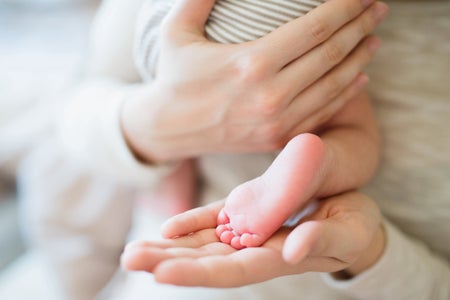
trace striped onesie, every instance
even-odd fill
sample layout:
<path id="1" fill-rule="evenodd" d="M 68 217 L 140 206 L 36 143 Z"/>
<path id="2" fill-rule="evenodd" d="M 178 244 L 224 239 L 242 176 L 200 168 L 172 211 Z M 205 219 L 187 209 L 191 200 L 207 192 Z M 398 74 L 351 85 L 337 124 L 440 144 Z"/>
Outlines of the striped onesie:
<path id="1" fill-rule="evenodd" d="M 207 38 L 213 41 L 221 43 L 240 43 L 257 39 L 276 29 L 280 26 L 292 20 L 305 14 L 327 0 L 217 0 L 206 25 L 205 29 Z M 136 65 L 143 78 L 147 80 L 155 77 L 155 69 L 158 50 L 158 39 L 159 27 L 163 19 L 174 4 L 174 0 L 146 0 L 138 18 L 135 52 L 134 53 Z"/>

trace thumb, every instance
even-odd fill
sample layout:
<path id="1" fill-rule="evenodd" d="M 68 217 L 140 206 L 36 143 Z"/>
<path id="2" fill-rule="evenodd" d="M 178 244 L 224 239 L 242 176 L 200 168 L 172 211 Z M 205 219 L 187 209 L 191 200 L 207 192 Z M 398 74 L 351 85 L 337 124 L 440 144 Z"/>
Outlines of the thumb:
<path id="1" fill-rule="evenodd" d="M 177 0 L 174 7 L 171 10 L 165 21 L 166 29 L 173 33 L 191 33 L 199 37 L 204 38 L 204 28 L 216 0 Z"/>
<path id="2" fill-rule="evenodd" d="M 287 263 L 296 264 L 308 256 L 327 257 L 331 257 L 342 262 L 349 262 L 355 259 L 370 243 L 375 233 L 375 229 L 361 222 L 349 222 L 349 224 L 335 221 L 329 219 L 320 221 L 308 221 L 299 225 L 289 234 L 283 247 L 283 257 Z"/>
<path id="3" fill-rule="evenodd" d="M 320 223 L 315 221 L 310 221 L 301 224 L 294 229 L 288 236 L 284 244 L 282 253 L 285 261 L 293 265 L 298 263 L 303 260 L 310 255 L 319 238 L 322 229 Z"/>
<path id="4" fill-rule="evenodd" d="M 352 259 L 351 254 L 357 252 L 362 247 L 361 236 L 358 232 L 363 230 L 354 230 L 337 222 L 326 220 L 322 221 L 308 221 L 297 226 L 290 234 L 286 240 L 283 249 L 283 256 L 286 261 L 292 264 L 296 264 L 304 259 L 308 256 L 331 257 L 344 261 Z"/>

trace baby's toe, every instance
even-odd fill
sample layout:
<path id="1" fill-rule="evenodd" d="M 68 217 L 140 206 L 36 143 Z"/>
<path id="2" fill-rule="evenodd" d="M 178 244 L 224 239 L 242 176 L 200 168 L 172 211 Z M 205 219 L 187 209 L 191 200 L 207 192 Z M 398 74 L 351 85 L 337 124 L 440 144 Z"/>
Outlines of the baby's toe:
<path id="1" fill-rule="evenodd" d="M 219 213 L 218 218 L 217 220 L 218 224 L 227 224 L 231 221 L 230 220 L 228 216 L 224 210 L 223 208 Z"/>
<path id="2" fill-rule="evenodd" d="M 241 244 L 240 237 L 238 236 L 234 236 L 231 241 L 230 244 L 232 247 L 238 250 L 245 248 L 245 246 Z"/>
<path id="3" fill-rule="evenodd" d="M 235 236 L 232 232 L 232 231 L 227 230 L 222 232 L 219 237 L 220 241 L 227 244 L 231 244 L 233 238 L 235 238 Z"/>
<path id="4" fill-rule="evenodd" d="M 258 234 L 246 233 L 245 233 L 241 235 L 240 242 L 244 247 L 257 247 L 263 244 L 264 240 L 263 237 Z"/>

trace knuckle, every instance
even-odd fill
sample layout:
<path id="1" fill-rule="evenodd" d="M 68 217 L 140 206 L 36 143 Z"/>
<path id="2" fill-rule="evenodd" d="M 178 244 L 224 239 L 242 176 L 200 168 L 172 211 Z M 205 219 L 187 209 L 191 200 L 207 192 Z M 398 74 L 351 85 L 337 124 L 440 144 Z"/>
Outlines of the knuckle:
<path id="1" fill-rule="evenodd" d="M 345 53 L 343 50 L 342 46 L 341 46 L 334 42 L 330 42 L 325 44 L 325 52 L 326 58 L 332 65 L 336 65 L 337 64 L 345 57 Z"/>
<path id="2" fill-rule="evenodd" d="M 327 23 L 321 19 L 315 16 L 311 15 L 311 17 L 309 23 L 310 33 L 314 40 L 318 41 L 316 42 L 321 42 L 325 40 L 331 33 L 331 29 Z"/>
<path id="3" fill-rule="evenodd" d="M 257 101 L 256 109 L 258 114 L 264 118 L 274 118 L 279 114 L 282 109 L 282 104 L 283 96 L 281 91 L 277 89 L 264 89 Z"/>
<path id="4" fill-rule="evenodd" d="M 240 56 L 234 60 L 233 67 L 234 72 L 237 77 L 244 83 L 257 83 L 261 81 L 266 75 L 269 69 L 268 64 L 268 59 L 264 56 L 257 53 L 248 53 Z"/>
<path id="5" fill-rule="evenodd" d="M 314 126 L 322 126 L 331 120 L 331 119 L 334 115 L 332 111 L 333 110 L 327 109 L 329 108 L 324 108 L 315 115 L 314 118 L 313 122 Z"/>
<path id="6" fill-rule="evenodd" d="M 259 131 L 259 136 L 262 141 L 267 145 L 267 150 L 272 150 L 279 149 L 281 146 L 283 139 L 282 130 L 280 122 L 276 121 L 274 121 L 266 124 L 262 126 L 261 127 Z"/>
<path id="7" fill-rule="evenodd" d="M 375 27 L 375 23 L 373 19 L 374 18 L 370 18 L 364 17 L 366 18 L 362 18 L 360 23 L 359 26 L 359 33 L 361 37 L 364 36 L 365 36 L 373 31 Z"/>
<path id="8" fill-rule="evenodd" d="M 324 82 L 325 87 L 324 90 L 325 97 L 330 100 L 335 98 L 340 94 L 341 90 L 341 85 L 339 81 L 336 77 L 330 76 Z"/>

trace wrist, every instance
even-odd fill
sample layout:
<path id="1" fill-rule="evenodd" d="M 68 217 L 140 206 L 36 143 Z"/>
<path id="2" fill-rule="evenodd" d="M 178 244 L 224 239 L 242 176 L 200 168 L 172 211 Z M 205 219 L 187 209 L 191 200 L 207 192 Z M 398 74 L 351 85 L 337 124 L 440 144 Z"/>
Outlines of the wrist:
<path id="1" fill-rule="evenodd" d="M 180 96 L 174 95 L 174 87 L 168 87 L 158 81 L 154 81 L 150 83 L 142 84 L 123 104 L 120 116 L 120 122 L 124 138 L 130 150 L 138 160 L 144 163 L 153 164 L 164 164 L 170 162 L 177 161 L 198 156 L 204 153 L 204 144 L 205 140 L 203 135 L 190 128 L 194 122 L 188 113 L 181 108 L 182 102 L 177 100 Z"/>
<path id="2" fill-rule="evenodd" d="M 371 243 L 364 252 L 355 262 L 345 269 L 338 272 L 333 273 L 332 276 L 338 279 L 350 279 L 358 275 L 372 267 L 381 257 L 383 255 L 386 243 L 386 234 L 384 228 L 381 223 L 377 230 Z"/>

